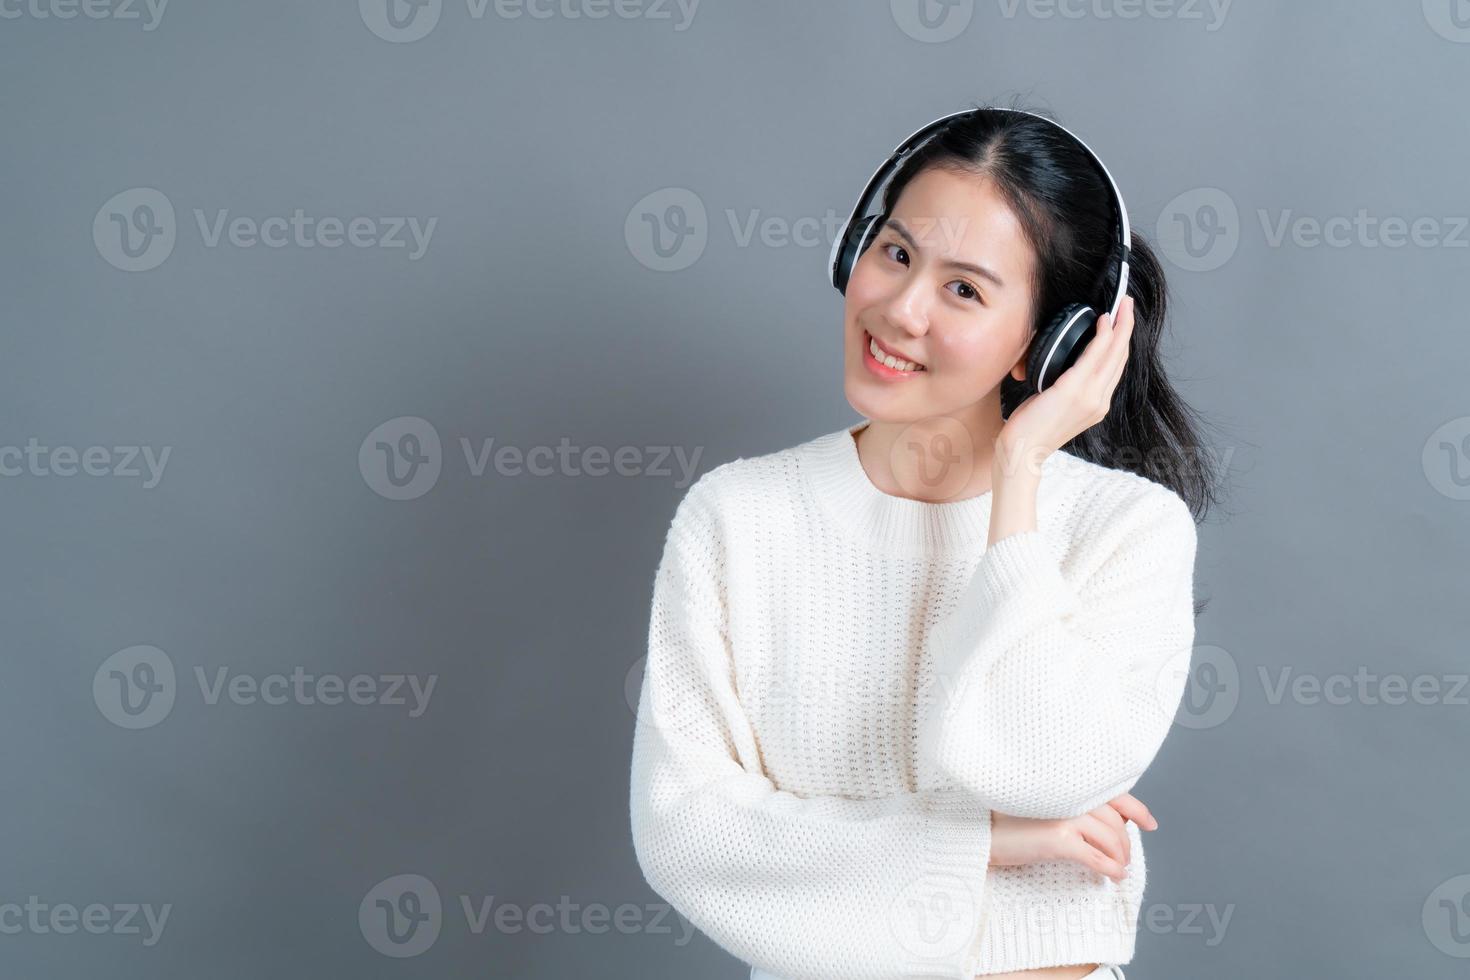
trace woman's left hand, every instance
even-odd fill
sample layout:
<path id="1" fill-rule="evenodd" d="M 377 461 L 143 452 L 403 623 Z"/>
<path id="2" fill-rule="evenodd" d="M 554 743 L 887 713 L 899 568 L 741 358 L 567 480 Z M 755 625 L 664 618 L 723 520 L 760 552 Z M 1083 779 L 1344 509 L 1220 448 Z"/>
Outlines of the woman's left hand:
<path id="1" fill-rule="evenodd" d="M 1125 369 L 1133 323 L 1133 298 L 1126 295 L 1119 305 L 1116 323 L 1105 313 L 1098 319 L 1094 335 L 1074 364 L 1066 370 L 1044 391 L 1030 396 L 1009 415 L 996 439 L 996 449 L 1004 449 L 1007 455 L 1020 452 L 1034 465 L 1106 416 L 1115 390 Z"/>

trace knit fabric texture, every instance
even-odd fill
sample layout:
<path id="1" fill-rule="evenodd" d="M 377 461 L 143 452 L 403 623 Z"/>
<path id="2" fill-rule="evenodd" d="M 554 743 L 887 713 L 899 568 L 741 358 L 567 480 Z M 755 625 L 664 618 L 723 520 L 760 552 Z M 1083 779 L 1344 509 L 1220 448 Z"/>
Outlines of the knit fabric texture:
<path id="1" fill-rule="evenodd" d="M 990 867 L 991 811 L 1042 820 L 1080 816 L 1134 787 L 1169 731 L 1186 684 L 1193 641 L 1194 520 L 1185 502 L 1167 486 L 1057 450 L 1041 464 L 1036 529 L 1010 534 L 987 547 L 991 493 L 935 504 L 882 493 L 863 470 L 854 437 L 867 420 L 788 449 L 724 463 L 703 475 L 686 491 L 669 526 L 653 584 L 647 651 L 631 757 L 630 824 L 637 860 L 651 888 L 719 946 L 746 963 L 789 980 L 953 978 L 1078 963 L 1126 964 L 1132 959 L 1146 873 L 1140 830 L 1128 820 L 1132 862 L 1120 883 L 1071 860 Z"/>

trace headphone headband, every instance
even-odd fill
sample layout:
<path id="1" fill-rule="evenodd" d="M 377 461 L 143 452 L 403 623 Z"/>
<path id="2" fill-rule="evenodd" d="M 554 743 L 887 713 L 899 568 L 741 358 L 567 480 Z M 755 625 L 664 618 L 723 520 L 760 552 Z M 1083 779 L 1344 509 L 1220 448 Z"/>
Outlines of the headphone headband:
<path id="1" fill-rule="evenodd" d="M 1117 205 L 1120 235 L 1119 272 L 1116 290 L 1110 309 L 1110 316 L 1115 317 L 1127 288 L 1130 252 L 1131 233 L 1127 210 L 1116 182 L 1098 155 L 1077 135 L 1059 123 L 1033 112 L 997 107 L 965 110 L 945 115 L 922 127 L 897 145 L 891 155 L 874 173 L 863 190 L 851 215 L 834 240 L 830 264 L 830 275 L 833 285 L 837 285 L 837 267 L 843 243 L 857 224 L 866 214 L 879 188 L 907 156 L 925 142 L 930 135 L 956 118 L 983 112 L 1007 112 L 1030 116 L 1050 124 L 1067 135 L 1087 152 L 1107 180 Z"/>

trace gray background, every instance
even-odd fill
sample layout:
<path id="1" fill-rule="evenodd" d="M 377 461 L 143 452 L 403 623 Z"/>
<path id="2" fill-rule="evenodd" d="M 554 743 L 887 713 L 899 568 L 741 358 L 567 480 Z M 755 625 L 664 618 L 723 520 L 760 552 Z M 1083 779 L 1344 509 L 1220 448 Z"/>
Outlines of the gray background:
<path id="1" fill-rule="evenodd" d="M 3 476 L 2 903 L 45 902 L 39 923 L 0 915 L 0 972 L 13 977 L 744 977 L 746 970 L 669 911 L 641 879 L 626 825 L 628 761 L 652 580 L 667 524 L 689 481 L 655 447 L 698 453 L 695 470 L 793 445 L 858 419 L 841 396 L 841 297 L 824 282 L 827 240 L 738 242 L 728 219 L 841 216 L 891 145 L 934 116 L 1017 94 L 1083 133 L 1114 169 L 1141 233 L 1198 225 L 1194 246 L 1164 243 L 1175 305 L 1170 362 L 1187 399 L 1219 425 L 1232 496 L 1200 533 L 1198 662 L 1213 665 L 1137 793 L 1160 818 L 1131 978 L 1463 976 L 1470 951 L 1464 703 L 1470 430 L 1463 282 L 1467 264 L 1464 98 L 1470 65 L 1470 5 L 1293 3 L 1175 4 L 1126 20 L 1127 0 L 1059 8 L 998 0 L 951 7 L 927 37 L 910 2 L 705 3 L 593 20 L 587 0 L 519 19 L 445 0 L 436 26 L 417 41 L 386 41 L 355 3 L 170 3 L 160 20 L 50 16 L 44 0 L 7 1 L 0 24 L 4 305 L 0 447 L 107 447 L 70 477 L 66 452 Z M 193 217 L 292 215 L 438 218 L 428 248 L 207 245 Z M 429 707 L 207 699 L 195 673 L 265 676 L 435 674 Z M 357 913 L 407 873 L 432 881 L 444 904 L 437 939 L 411 958 L 380 953 Z M 459 441 L 629 449 L 624 474 L 471 472 Z M 152 269 L 127 272 L 110 214 L 134 216 L 133 188 L 155 188 L 176 209 L 174 249 Z M 1283 213 L 1320 220 L 1358 213 L 1432 222 L 1417 244 L 1353 230 L 1341 247 L 1266 233 Z M 1439 685 L 1430 703 L 1385 704 L 1372 682 L 1337 704 L 1274 687 L 1284 670 L 1319 681 L 1361 670 Z M 688 190 L 705 209 L 703 250 L 663 272 L 640 221 L 673 219 L 671 188 Z M 441 439 L 438 478 L 397 500 L 370 432 L 408 450 L 418 417 Z M 175 671 L 168 713 L 129 729 L 111 671 L 140 680 L 138 656 Z M 466 922 L 460 901 L 571 906 L 542 932 Z M 101 933 L 53 931 L 49 906 L 108 906 Z M 119 472 L 126 445 L 171 451 L 158 484 Z M 118 927 L 129 902 L 171 909 L 157 942 Z M 580 917 L 625 905 L 623 930 Z"/>

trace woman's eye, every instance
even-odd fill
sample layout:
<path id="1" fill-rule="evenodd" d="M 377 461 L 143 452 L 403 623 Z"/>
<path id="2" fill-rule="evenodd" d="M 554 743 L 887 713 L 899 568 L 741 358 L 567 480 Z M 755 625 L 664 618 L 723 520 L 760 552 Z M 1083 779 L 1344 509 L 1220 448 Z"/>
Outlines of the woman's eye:
<path id="1" fill-rule="evenodd" d="M 979 293 L 971 284 L 963 280 L 955 280 L 953 284 L 959 287 L 957 294 L 964 300 L 974 300 L 984 305 Z M 885 255 L 907 265 L 907 253 L 903 246 L 895 242 L 882 244 L 881 248 Z M 895 250 L 903 258 L 897 258 L 889 249 Z"/>
<path id="2" fill-rule="evenodd" d="M 958 292 L 962 299 L 972 299 L 979 300 L 979 294 L 969 283 L 963 280 L 956 280 L 955 283 L 963 292 Z"/>

